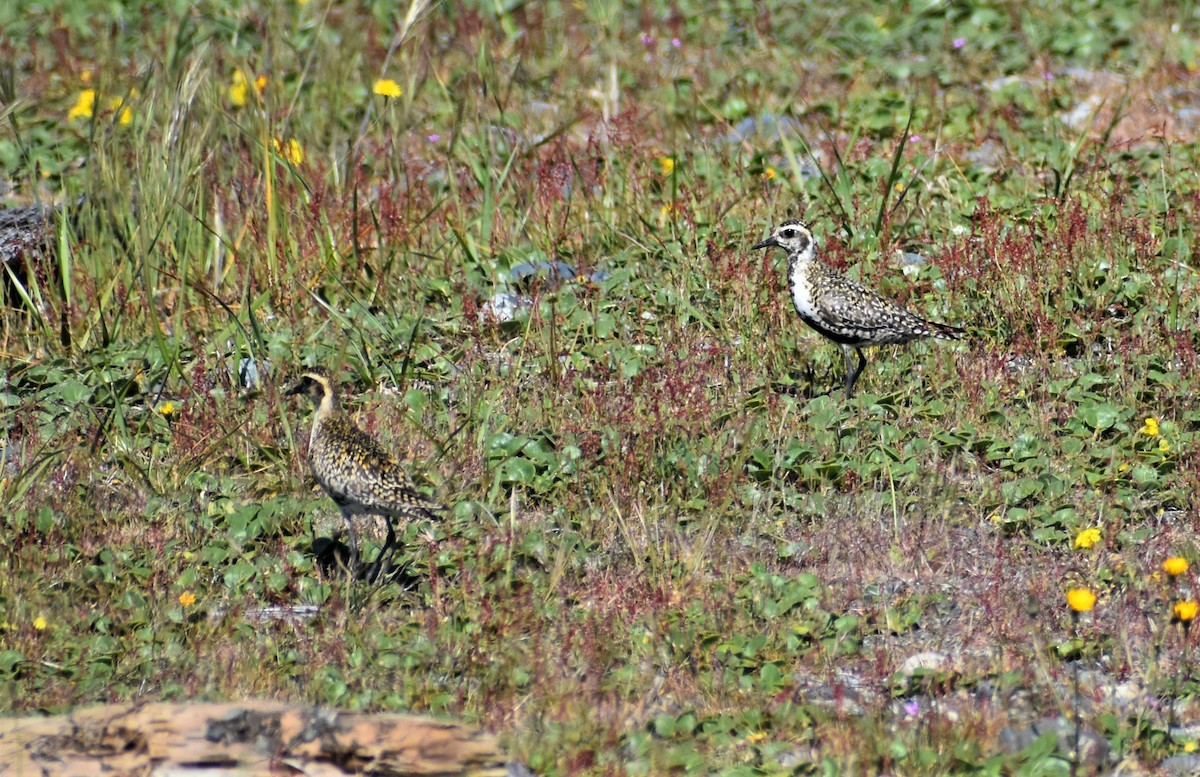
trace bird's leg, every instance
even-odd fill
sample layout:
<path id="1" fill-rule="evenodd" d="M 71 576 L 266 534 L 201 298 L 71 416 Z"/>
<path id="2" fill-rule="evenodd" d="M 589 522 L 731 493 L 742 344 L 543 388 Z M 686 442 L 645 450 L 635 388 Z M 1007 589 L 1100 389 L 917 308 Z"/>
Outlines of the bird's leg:
<path id="1" fill-rule="evenodd" d="M 386 569 L 394 553 L 396 538 L 391 516 L 385 516 L 387 527 L 387 533 L 385 541 L 367 575 L 367 581 L 373 584 Z"/>
<path id="2" fill-rule="evenodd" d="M 353 579 L 356 579 L 359 570 L 361 566 L 361 558 L 359 552 L 357 533 L 350 513 L 346 510 L 342 510 L 342 516 L 346 524 L 348 537 L 350 548 L 350 560 L 348 566 L 348 571 Z"/>
<path id="3" fill-rule="evenodd" d="M 841 347 L 844 355 L 846 368 L 845 399 L 852 399 L 854 386 L 859 376 L 866 365 L 866 359 L 860 348 L 846 344 L 842 344 Z M 852 366 L 852 356 L 857 356 L 857 361 L 856 365 Z"/>

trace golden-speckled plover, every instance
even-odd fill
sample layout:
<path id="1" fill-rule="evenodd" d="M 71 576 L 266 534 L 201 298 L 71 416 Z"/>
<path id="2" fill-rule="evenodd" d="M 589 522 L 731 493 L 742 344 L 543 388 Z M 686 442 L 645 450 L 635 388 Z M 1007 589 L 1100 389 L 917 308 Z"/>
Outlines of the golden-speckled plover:
<path id="1" fill-rule="evenodd" d="M 823 336 L 840 345 L 844 355 L 846 367 L 845 397 L 852 397 L 855 383 L 866 364 L 863 347 L 907 342 L 928 337 L 951 340 L 962 340 L 965 330 L 924 319 L 901 306 L 850 280 L 816 259 L 817 244 L 810 228 L 800 220 L 789 220 L 777 225 L 767 239 L 755 245 L 752 249 L 781 248 L 788 254 L 788 283 L 794 307 L 804 322 Z"/>
<path id="2" fill-rule="evenodd" d="M 420 493 L 395 459 L 372 437 L 361 429 L 339 408 L 336 388 L 330 374 L 319 367 L 304 370 L 298 384 L 287 392 L 288 396 L 300 394 L 309 398 L 316 408 L 310 436 L 309 459 L 311 469 L 317 481 L 337 504 L 346 523 L 352 559 L 351 573 L 357 576 L 362 567 L 354 518 L 361 515 L 383 515 L 387 524 L 387 537 L 366 577 L 373 582 L 383 570 L 385 555 L 396 543 L 393 521 L 397 519 L 436 519 L 435 512 L 445 508 Z"/>

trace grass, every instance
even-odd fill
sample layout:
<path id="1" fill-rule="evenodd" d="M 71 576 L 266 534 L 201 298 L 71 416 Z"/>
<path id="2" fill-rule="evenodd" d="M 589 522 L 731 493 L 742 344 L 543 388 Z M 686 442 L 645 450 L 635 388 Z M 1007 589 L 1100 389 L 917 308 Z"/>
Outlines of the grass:
<path id="1" fill-rule="evenodd" d="M 1172 604 L 1196 598 L 1192 573 L 1164 580 L 1162 559 L 1198 556 L 1197 274 L 1191 252 L 1197 221 L 1195 108 L 1188 102 L 1200 23 L 1192 6 L 915 6 L 662 3 L 386 3 L 166 4 L 155 11 L 80 0 L 55 0 L 36 13 L 0 10 L 0 160 L 12 202 L 62 205 L 46 251 L 5 268 L 0 496 L 0 706 L 21 713 L 118 700 L 277 698 L 369 710 L 408 710 L 462 718 L 499 733 L 512 756 L 544 774 L 1055 772 L 1074 769 L 1071 745 L 1051 735 L 1011 744 L 1033 722 L 1063 715 L 1143 769 L 1195 750 L 1196 682 Z M 359 422 L 404 456 L 426 489 L 452 506 L 441 525 L 407 527 L 403 551 L 413 583 L 364 592 L 319 571 L 311 546 L 338 526 L 337 512 L 306 471 L 307 409 L 281 396 L 301 364 L 337 368 Z M 971 342 L 877 349 L 852 402 L 840 401 L 841 354 L 798 321 L 783 290 L 782 257 L 749 251 L 773 223 L 797 215 L 814 223 L 825 260 L 927 316 L 969 328 Z M 251 623 L 255 608 L 318 603 L 313 621 Z M 1078 585 L 1101 594 L 1094 611 L 1073 618 L 1063 594 Z M 562 282 L 519 266 L 567 262 L 578 276 Z M 498 293 L 529 301 L 506 320 L 494 312 Z M 399 98 L 371 93 L 380 77 L 399 84 Z M 66 117 L 94 89 L 90 116 Z M 1074 539 L 1094 527 L 1102 538 L 1088 549 Z M 922 257 L 903 273 L 897 250 Z"/>

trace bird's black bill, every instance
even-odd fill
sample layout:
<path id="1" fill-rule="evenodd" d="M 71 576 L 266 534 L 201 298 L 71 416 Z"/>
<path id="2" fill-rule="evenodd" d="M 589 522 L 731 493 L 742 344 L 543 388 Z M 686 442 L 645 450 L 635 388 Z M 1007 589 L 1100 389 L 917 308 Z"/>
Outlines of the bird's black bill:
<path id="1" fill-rule="evenodd" d="M 753 246 L 752 245 L 752 250 L 760 249 L 778 246 L 777 240 L 772 236 L 761 242 Z"/>
<path id="2" fill-rule="evenodd" d="M 285 396 L 293 396 L 301 393 L 304 389 L 305 385 L 305 381 L 301 381 L 294 386 L 292 388 L 285 392 Z"/>

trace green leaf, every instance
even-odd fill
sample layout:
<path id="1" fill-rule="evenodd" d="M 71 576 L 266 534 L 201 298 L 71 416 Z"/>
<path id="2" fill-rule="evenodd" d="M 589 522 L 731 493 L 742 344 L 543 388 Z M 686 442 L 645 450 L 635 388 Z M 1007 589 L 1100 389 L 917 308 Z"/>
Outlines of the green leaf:
<path id="1" fill-rule="evenodd" d="M 1101 431 L 1111 428 L 1120 420 L 1121 414 L 1120 408 L 1108 403 L 1099 403 L 1082 406 L 1077 414 L 1092 430 Z"/>

